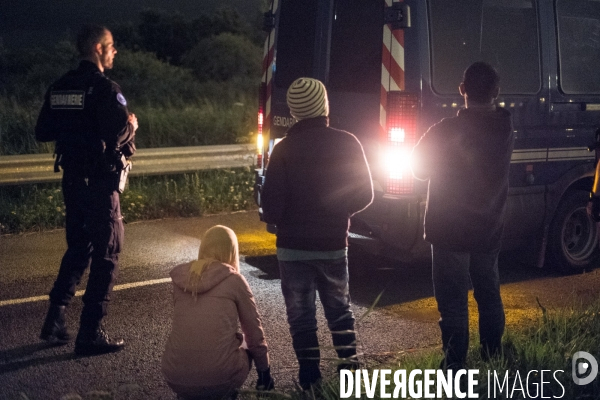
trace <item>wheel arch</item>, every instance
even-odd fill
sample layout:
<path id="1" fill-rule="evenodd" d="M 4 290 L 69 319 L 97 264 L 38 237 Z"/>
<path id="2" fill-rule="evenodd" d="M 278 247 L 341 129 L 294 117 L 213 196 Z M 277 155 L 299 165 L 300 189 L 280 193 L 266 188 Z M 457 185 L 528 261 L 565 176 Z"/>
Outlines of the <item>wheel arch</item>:
<path id="1" fill-rule="evenodd" d="M 546 212 L 544 220 L 544 224 L 543 245 L 541 249 L 538 261 L 538 266 L 548 267 L 551 263 L 547 258 L 549 251 L 551 233 L 550 230 L 559 211 L 563 202 L 568 200 L 574 192 L 588 192 L 592 189 L 594 173 L 593 163 L 587 163 L 581 164 L 567 172 L 563 177 L 553 184 L 547 187 L 546 198 Z"/>
<path id="2" fill-rule="evenodd" d="M 557 209 L 561 201 L 573 190 L 591 191 L 593 183 L 594 173 L 593 164 L 582 164 L 570 170 L 560 179 L 554 183 L 548 186 L 547 195 L 545 224 L 549 225 L 554 217 Z"/>
<path id="3" fill-rule="evenodd" d="M 573 191 L 590 191 L 592 187 L 595 172 L 593 163 L 585 163 L 577 166 L 571 169 L 555 182 L 547 186 L 546 193 L 546 204 L 543 231 L 541 241 L 542 245 L 538 247 L 539 251 L 537 265 L 539 268 L 546 267 L 546 261 L 547 245 L 550 226 L 554 218 L 561 201 L 567 197 Z"/>

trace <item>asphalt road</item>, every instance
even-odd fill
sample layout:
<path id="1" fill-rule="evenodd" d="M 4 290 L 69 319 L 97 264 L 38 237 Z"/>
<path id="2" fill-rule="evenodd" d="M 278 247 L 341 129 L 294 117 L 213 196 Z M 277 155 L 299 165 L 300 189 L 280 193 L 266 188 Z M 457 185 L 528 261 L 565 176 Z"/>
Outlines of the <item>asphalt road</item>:
<path id="1" fill-rule="evenodd" d="M 255 294 L 270 349 L 273 373 L 278 390 L 287 390 L 293 387 L 297 369 L 289 335 L 274 250 L 274 236 L 267 233 L 254 212 L 197 218 L 162 220 L 126 225 L 125 249 L 122 255 L 120 276 L 106 322 L 109 334 L 125 338 L 127 348 L 120 353 L 91 357 L 74 356 L 72 344 L 60 347 L 48 347 L 37 339 L 48 304 L 44 297 L 50 289 L 65 247 L 63 230 L 0 237 L 0 386 L 0 399 L 172 399 L 176 398 L 163 381 L 160 371 L 160 360 L 170 327 L 172 285 L 165 279 L 173 266 L 196 258 L 200 234 L 215 224 L 227 225 L 237 232 L 243 259 L 241 270 Z M 351 292 L 354 312 L 359 321 L 357 328 L 360 349 L 367 366 L 387 360 L 400 352 L 439 346 L 436 309 L 432 294 L 429 262 L 406 265 L 366 255 L 351 256 Z M 599 270 L 565 277 L 546 271 L 541 271 L 510 261 L 501 263 L 502 291 L 507 311 L 508 329 L 516 329 L 535 322 L 539 316 L 536 297 L 549 308 L 593 301 L 598 297 L 600 282 Z M 335 356 L 322 313 L 319 309 L 319 334 L 324 347 L 322 367 L 326 376 L 334 375 L 334 364 L 326 359 Z M 69 310 L 69 327 L 76 333 L 82 298 L 77 297 Z M 381 292 L 383 293 L 375 310 L 362 318 Z M 246 382 L 247 387 L 253 386 L 256 377 L 253 371 Z"/>

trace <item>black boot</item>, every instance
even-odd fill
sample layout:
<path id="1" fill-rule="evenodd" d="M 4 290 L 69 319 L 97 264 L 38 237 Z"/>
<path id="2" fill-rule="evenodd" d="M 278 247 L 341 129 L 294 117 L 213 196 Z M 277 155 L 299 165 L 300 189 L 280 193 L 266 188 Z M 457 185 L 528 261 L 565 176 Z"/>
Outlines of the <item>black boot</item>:
<path id="1" fill-rule="evenodd" d="M 114 352 L 121 350 L 124 346 L 124 339 L 111 339 L 102 326 L 100 326 L 95 329 L 90 329 L 85 327 L 81 327 L 77 336 L 75 344 L 75 353 L 78 355 L 96 355 Z"/>
<path id="2" fill-rule="evenodd" d="M 66 327 L 66 322 L 65 318 L 66 312 L 66 306 L 60 306 L 51 304 L 47 314 L 41 331 L 40 338 L 41 339 L 53 344 L 65 344 L 70 341 L 72 337 Z"/>

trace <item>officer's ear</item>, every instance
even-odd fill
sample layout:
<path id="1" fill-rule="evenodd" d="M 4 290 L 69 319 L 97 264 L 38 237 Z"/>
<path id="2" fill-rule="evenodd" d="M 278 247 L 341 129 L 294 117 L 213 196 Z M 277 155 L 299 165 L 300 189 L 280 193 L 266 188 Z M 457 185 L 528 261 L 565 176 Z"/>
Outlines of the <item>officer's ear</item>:
<path id="1" fill-rule="evenodd" d="M 98 55 L 102 55 L 103 53 L 103 47 L 102 43 L 96 43 L 94 46 L 94 53 Z"/>

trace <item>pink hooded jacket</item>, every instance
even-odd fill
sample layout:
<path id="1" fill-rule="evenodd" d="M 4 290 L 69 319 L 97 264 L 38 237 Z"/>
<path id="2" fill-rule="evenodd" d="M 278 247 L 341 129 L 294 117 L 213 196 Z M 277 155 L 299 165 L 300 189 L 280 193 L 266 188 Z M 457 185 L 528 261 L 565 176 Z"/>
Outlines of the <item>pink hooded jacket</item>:
<path id="1" fill-rule="evenodd" d="M 171 330 L 162 360 L 162 372 L 168 384 L 177 392 L 187 391 L 191 393 L 241 387 L 248 375 L 250 368 L 248 356 L 245 349 L 241 347 L 244 338 L 258 371 L 269 368 L 268 350 L 261 323 L 252 292 L 245 278 L 230 265 L 215 261 L 207 266 L 200 279 L 194 283 L 195 287 L 190 289 L 190 262 L 177 266 L 170 273 L 174 287 L 174 312 Z M 238 319 L 244 335 L 239 332 Z"/>

